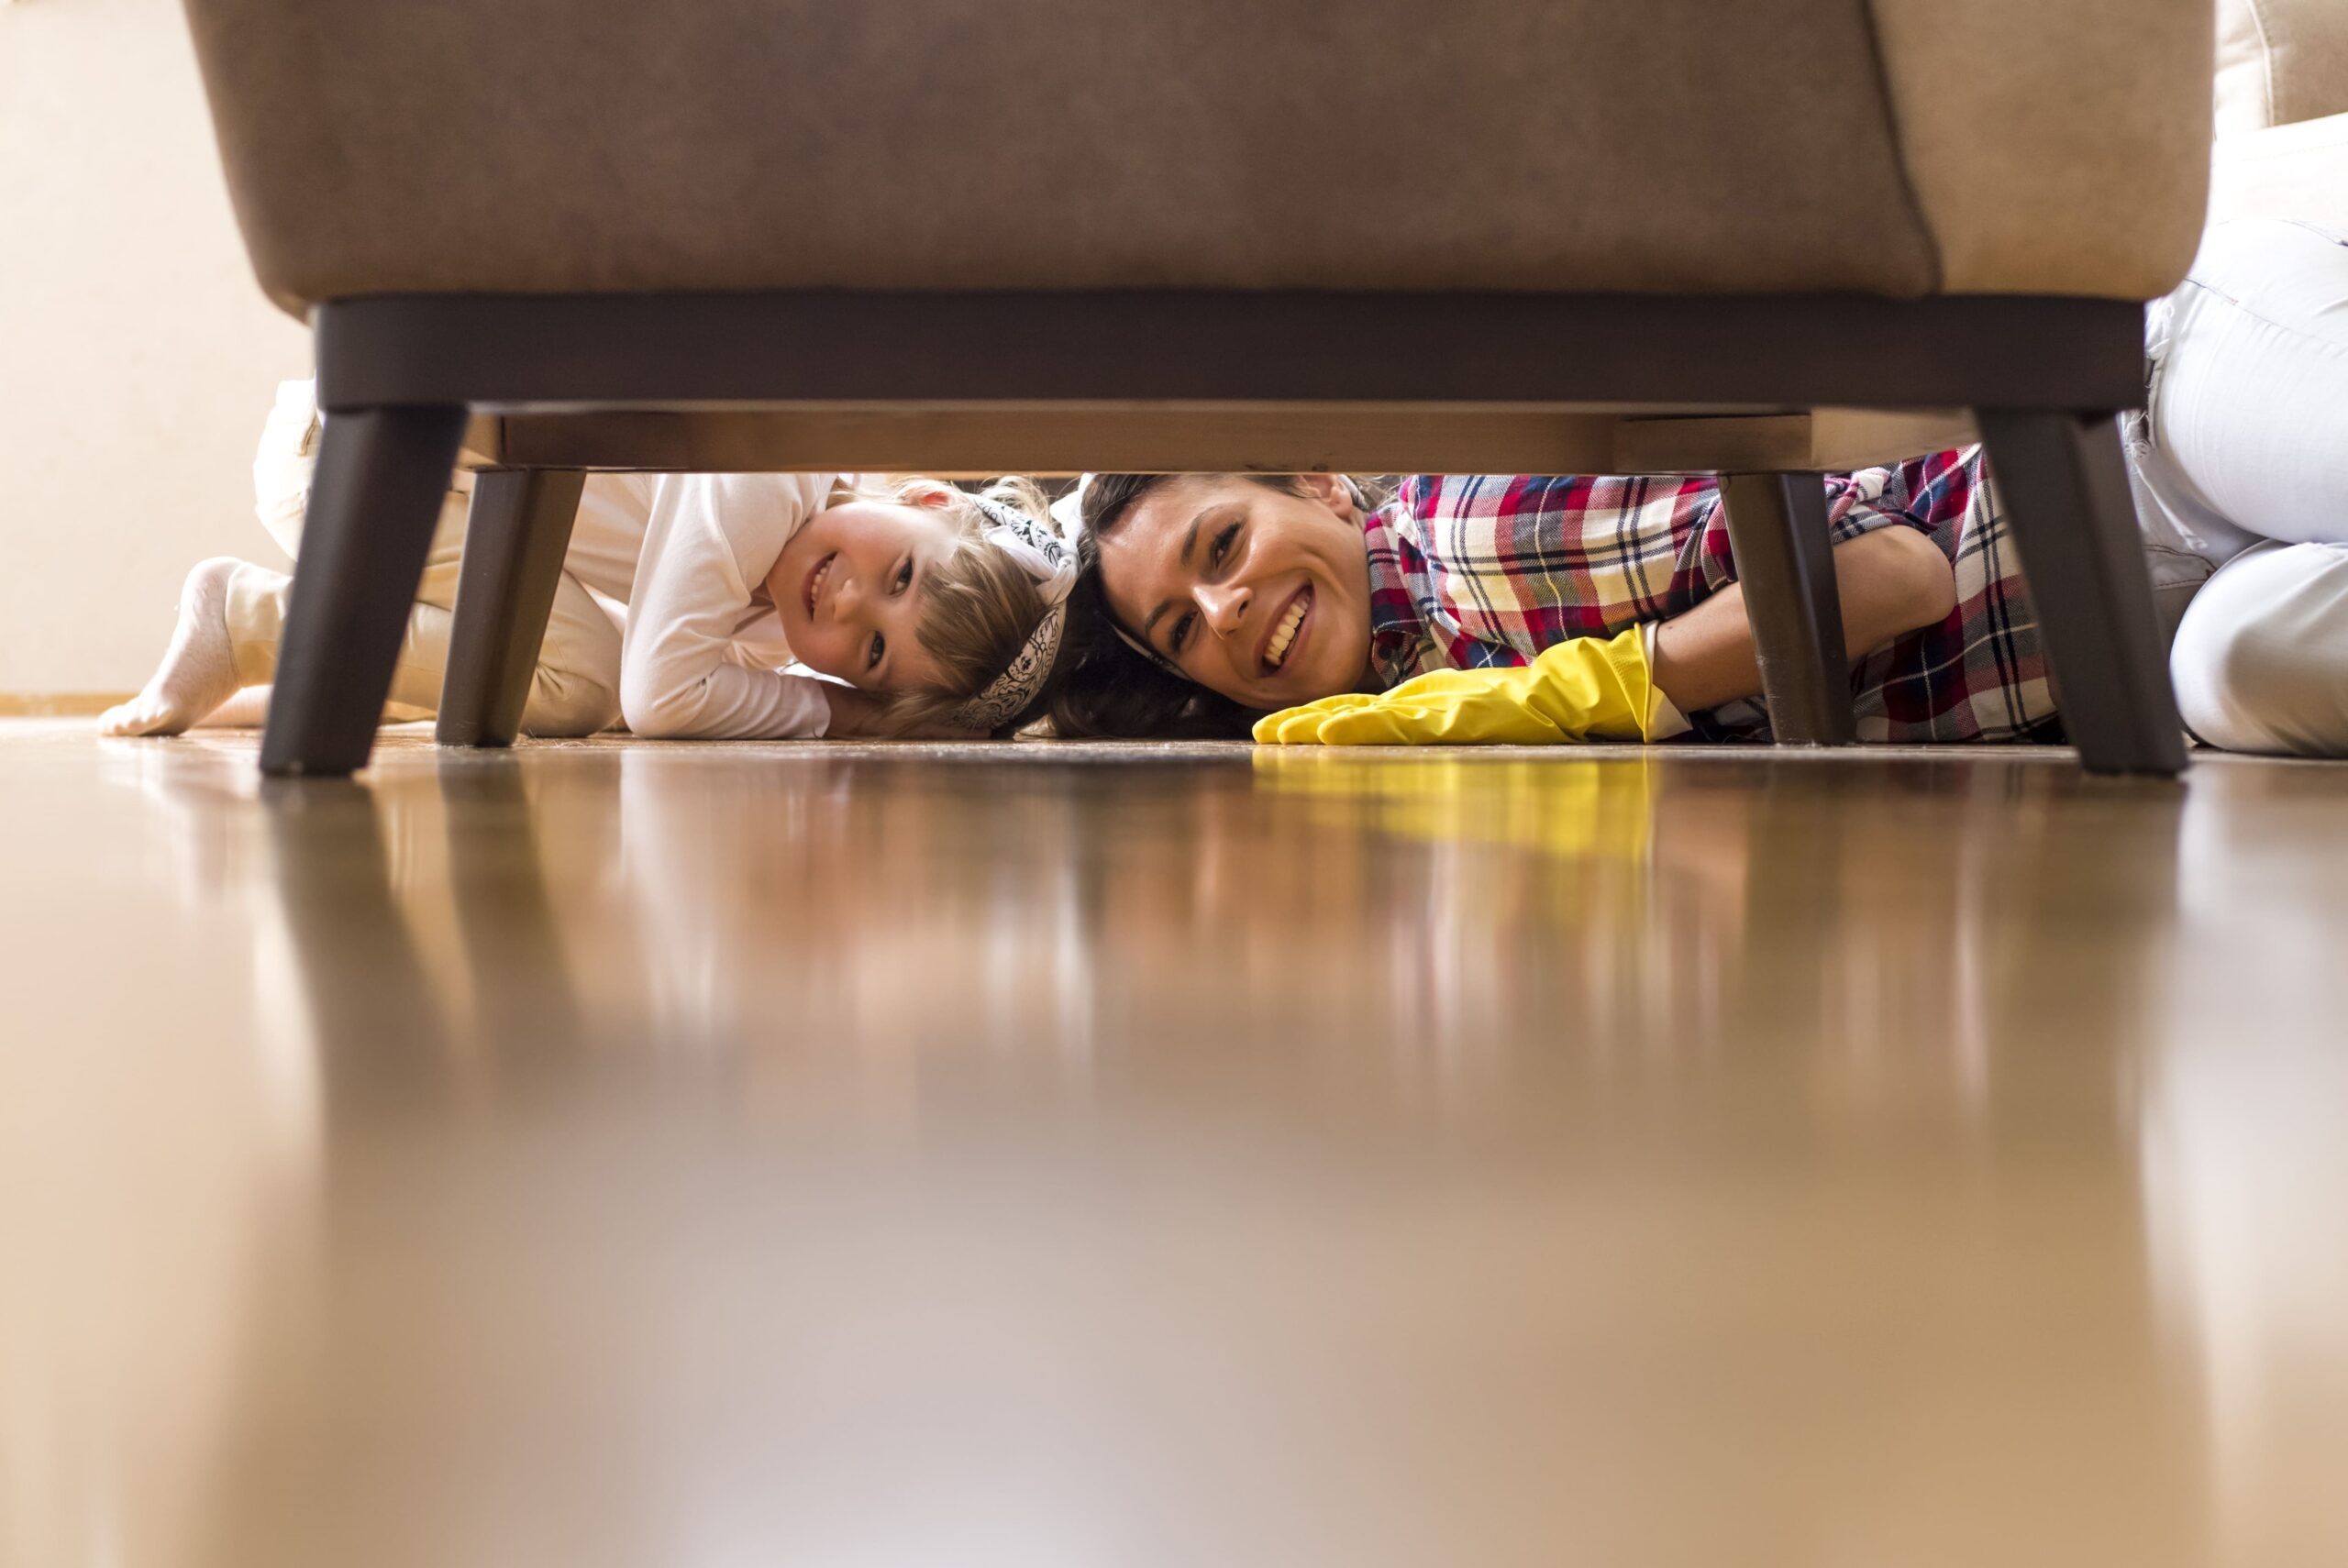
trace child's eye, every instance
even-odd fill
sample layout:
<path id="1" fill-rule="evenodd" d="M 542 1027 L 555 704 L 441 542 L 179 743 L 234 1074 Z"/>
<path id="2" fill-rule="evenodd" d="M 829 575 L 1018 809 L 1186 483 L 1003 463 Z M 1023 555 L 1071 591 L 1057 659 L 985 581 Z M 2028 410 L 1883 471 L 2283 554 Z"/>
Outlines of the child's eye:
<path id="1" fill-rule="evenodd" d="M 901 564 L 893 584 L 892 593 L 902 594 L 909 588 L 914 573 L 914 564 L 910 557 Z"/>
<path id="2" fill-rule="evenodd" d="M 869 670 L 876 668 L 881 661 L 886 649 L 885 635 L 876 633 L 871 641 L 869 653 L 867 667 Z"/>
<path id="3" fill-rule="evenodd" d="M 1210 558 L 1212 564 L 1221 565 L 1228 553 L 1240 525 L 1235 520 L 1219 532 L 1212 544 Z"/>
<path id="4" fill-rule="evenodd" d="M 1186 647 L 1196 619 L 1196 612 L 1186 612 L 1178 620 L 1172 631 L 1170 641 L 1173 651 L 1179 656 Z"/>

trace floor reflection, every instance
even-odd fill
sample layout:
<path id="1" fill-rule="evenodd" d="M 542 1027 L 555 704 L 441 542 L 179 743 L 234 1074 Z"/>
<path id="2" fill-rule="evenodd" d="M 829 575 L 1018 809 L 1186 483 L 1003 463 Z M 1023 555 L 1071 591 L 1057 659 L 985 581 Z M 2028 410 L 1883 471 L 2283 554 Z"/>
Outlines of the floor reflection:
<path id="1" fill-rule="evenodd" d="M 2176 959 L 2160 990 L 2162 1043 L 2145 1073 L 2141 1137 L 2144 1198 L 2165 1303 L 2198 1351 L 2206 1388 L 2221 1547 L 2227 1562 L 2279 1562 L 2348 1556 L 2348 1054 L 2341 935 L 2348 930 L 2348 851 L 2338 793 L 2326 772 L 2298 768 L 2265 778 L 2241 772 L 2199 779 L 2185 814 Z"/>
<path id="2" fill-rule="evenodd" d="M 122 1467 L 118 1384 L 60 1372 L 9 1451 L 114 1480 L 119 1518 L 226 1562 L 1481 1561 L 2287 1563 L 2339 1536 L 2327 1465 L 2348 1444 L 2343 1280 L 2327 1224 L 2348 1184 L 2348 1085 L 2331 1030 L 2348 984 L 2323 955 L 2348 932 L 2348 800 L 2325 773 L 2198 772 L 2189 790 L 2094 783 L 2037 759 L 1285 755 L 586 745 L 486 756 L 392 745 L 367 782 L 260 790 L 232 750 L 112 751 L 85 837 L 118 844 L 93 883 L 64 851 L 30 867 L 61 929 L 164 932 L 235 957 L 168 995 L 103 994 L 79 1034 L 180 1020 L 202 1047 L 171 1081 L 219 1123 L 205 1131 L 52 1066 L 99 1165 L 130 1173 L 142 1138 L 180 1171 L 199 1245 L 161 1247 L 144 1225 L 153 1180 L 62 1190 L 204 1326 L 139 1363 L 178 1419 L 176 1461 Z M 146 1312 L 60 1328 L 111 1287 L 50 1242 L 57 1295 L 38 1322 L 98 1365 Z M 59 809 L 54 785 L 0 765 L 0 808 Z"/>
<path id="3" fill-rule="evenodd" d="M 1829 1531 L 1839 1555 L 1888 1551 L 1955 1478 L 2059 1542 L 2066 1498 L 2153 1495 L 2122 1534 L 2151 1561 L 2191 1516 L 2193 1462 L 2151 1307 L 2131 1149 L 2119 1114 L 2173 902 L 2174 808 L 2081 816 L 2076 785 L 2054 772 L 1704 772 L 1628 759 L 1009 767 L 815 756 L 760 769 L 689 748 L 639 748 L 537 770 L 463 758 L 269 805 L 286 929 L 295 932 L 337 1123 L 316 1318 L 290 1338 L 352 1347 L 256 1413 L 244 1476 L 300 1479 L 321 1512 L 298 1522 L 249 1495 L 227 1516 L 310 1556 L 360 1538 L 445 1558 L 486 1537 L 562 1555 L 592 1549 L 549 1520 L 548 1485 L 593 1483 L 603 1539 L 662 1554 L 676 1514 L 829 1551 L 872 1537 L 834 1497 L 881 1507 L 880 1540 L 913 1559 L 1007 1509 L 1009 1540 L 1080 1562 L 1132 1518 L 1211 1556 L 1306 1526 L 1280 1499 L 1357 1490 L 1398 1465 L 1534 1542 L 1565 1522 L 1668 1556 L 1710 1536 L 1657 1507 L 1665 1485 L 1734 1488 L 1765 1450 L 1782 1485 L 1870 1466 L 1876 1491 Z M 1185 1520 L 1166 1477 L 1228 1474 L 1204 1438 L 1248 1412 L 1258 1478 L 1233 1514 Z M 1368 1508 L 1357 1545 L 1425 1538 L 1442 1510 Z M 347 1408 L 368 1410 L 371 1464 L 357 1469 L 336 1435 Z M 2081 951 L 2066 933 L 2082 916 L 2125 922 L 2131 940 Z M 824 1352 L 779 1370 L 763 1360 L 784 1329 Z M 2037 1419 L 1985 1449 L 1980 1435 L 2033 1407 Z M 1471 1391 L 1477 1438 L 1439 1413 Z M 1951 1524 L 1947 1562 L 1990 1544 Z"/>
<path id="4" fill-rule="evenodd" d="M 2091 1083 L 2129 1083 L 2173 944 L 2176 814 L 2169 801 L 2085 803 L 2056 770 L 1772 768 L 1754 778 L 1623 759 L 1487 763 L 1450 756 L 1372 764 L 1268 754 L 1247 767 L 1024 768 L 1006 791 L 1002 770 L 863 760 L 743 769 L 687 748 L 637 748 L 535 774 L 467 758 L 268 802 L 282 920 L 297 944 L 316 1035 L 340 1053 L 373 1038 L 409 1040 L 407 1057 L 483 1073 L 559 1049 L 700 1056 L 755 1080 L 771 1062 L 854 1058 L 883 1076 L 1024 1058 L 1056 1074 L 1071 1064 L 1248 1051 L 1425 1085 L 1466 1083 L 1479 1073 L 1734 1071 L 1737 1058 L 1801 1057 L 1788 1083 L 1816 1114 L 1977 1121 L 1999 1074 L 2057 1072 L 2043 1039 L 2052 1032 Z"/>

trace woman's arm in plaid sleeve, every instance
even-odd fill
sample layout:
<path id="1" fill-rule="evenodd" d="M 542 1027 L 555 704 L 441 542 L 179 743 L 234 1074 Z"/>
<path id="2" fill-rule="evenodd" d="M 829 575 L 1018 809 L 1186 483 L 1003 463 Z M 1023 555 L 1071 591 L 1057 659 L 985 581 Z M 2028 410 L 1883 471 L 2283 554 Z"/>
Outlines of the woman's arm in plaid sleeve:
<path id="1" fill-rule="evenodd" d="M 1929 533 L 1946 533 L 1945 521 L 1962 515 L 1971 491 L 1980 480 L 1980 448 L 1977 447 L 1929 454 L 1897 464 L 1823 476 L 1831 537 L 1838 543 L 1886 526 L 1901 525 Z M 1944 553 L 1948 553 L 1951 539 L 1943 538 Z"/>
<path id="2" fill-rule="evenodd" d="M 1875 525 L 1835 545 L 1833 553 L 1848 656 L 1854 659 L 1899 635 L 1944 619 L 1955 606 L 1954 569 L 1930 536 L 1915 528 Z M 1653 646 L 1652 672 L 1655 684 L 1683 712 L 1693 712 L 1762 693 L 1759 668 L 1741 584 L 1730 583 L 1686 613 L 1660 624 Z"/>

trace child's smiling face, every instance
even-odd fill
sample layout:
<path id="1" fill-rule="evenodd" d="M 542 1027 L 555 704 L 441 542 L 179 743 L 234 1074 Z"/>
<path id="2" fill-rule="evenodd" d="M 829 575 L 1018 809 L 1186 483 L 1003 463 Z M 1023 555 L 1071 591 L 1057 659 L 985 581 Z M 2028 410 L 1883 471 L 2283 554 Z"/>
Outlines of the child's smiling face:
<path id="1" fill-rule="evenodd" d="M 958 533 L 948 514 L 938 507 L 859 498 L 815 513 L 787 544 L 766 580 L 792 653 L 810 668 L 868 690 L 894 693 L 938 688 L 943 671 L 915 636 L 925 575 L 958 548 Z"/>

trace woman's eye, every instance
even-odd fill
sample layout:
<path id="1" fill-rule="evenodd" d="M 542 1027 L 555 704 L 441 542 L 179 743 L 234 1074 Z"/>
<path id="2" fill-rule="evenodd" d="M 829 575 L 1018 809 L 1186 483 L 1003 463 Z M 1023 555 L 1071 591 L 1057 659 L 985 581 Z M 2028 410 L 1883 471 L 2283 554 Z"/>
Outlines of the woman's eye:
<path id="1" fill-rule="evenodd" d="M 875 634 L 870 644 L 867 665 L 868 670 L 877 668 L 882 659 L 886 646 L 884 635 Z"/>
<path id="2" fill-rule="evenodd" d="M 1170 641 L 1174 652 L 1179 655 L 1186 648 L 1196 619 L 1196 612 L 1187 612 L 1178 619 L 1173 630 Z"/>
<path id="3" fill-rule="evenodd" d="M 901 594 L 909 588 L 914 573 L 914 564 L 909 557 L 900 567 L 894 583 L 892 592 Z"/>
<path id="4" fill-rule="evenodd" d="M 1213 564 L 1221 565 L 1227 556 L 1240 525 L 1237 522 L 1233 522 L 1218 533 L 1212 546 L 1210 560 Z"/>

